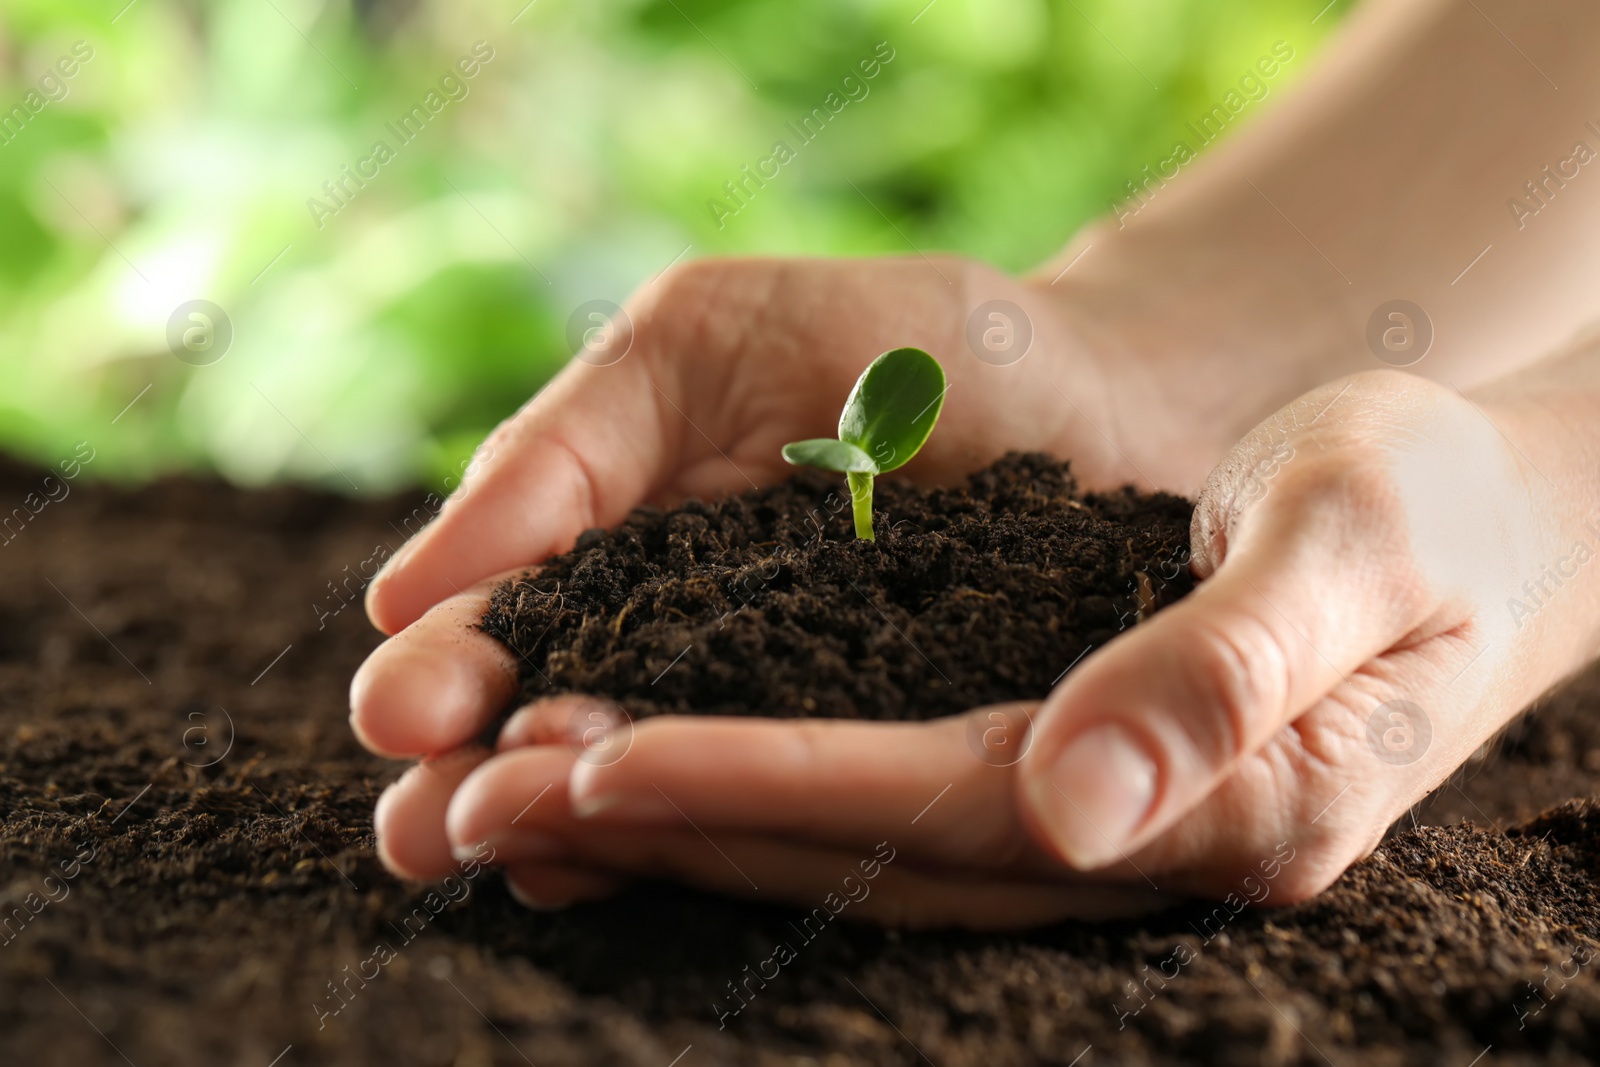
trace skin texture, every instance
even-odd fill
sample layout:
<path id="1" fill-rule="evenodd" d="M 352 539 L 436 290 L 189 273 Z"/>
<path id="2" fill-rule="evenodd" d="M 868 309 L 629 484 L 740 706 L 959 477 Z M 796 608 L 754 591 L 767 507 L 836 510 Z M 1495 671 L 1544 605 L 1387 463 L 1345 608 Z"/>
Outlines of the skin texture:
<path id="1" fill-rule="evenodd" d="M 384 862 L 403 877 L 435 878 L 487 840 L 530 905 L 550 908 L 614 892 L 632 876 L 669 877 L 723 891 L 815 904 L 829 880 L 886 841 L 897 857 L 854 914 L 890 924 L 1002 927 L 1151 908 L 1175 895 L 1236 893 L 1264 862 L 1279 862 L 1274 901 L 1310 897 L 1371 848 L 1390 821 L 1445 778 L 1526 704 L 1600 651 L 1600 439 L 1600 357 L 1593 341 L 1557 343 L 1600 314 L 1591 280 L 1600 264 L 1600 180 L 1572 180 L 1519 230 L 1505 202 L 1580 136 L 1600 72 L 1589 60 L 1598 15 L 1584 6 L 1423 1 L 1363 8 L 1296 95 L 1166 186 L 1133 216 L 1090 226 L 1052 266 L 1021 282 L 960 259 L 703 262 L 673 270 L 633 297 L 628 355 L 605 368 L 575 362 L 496 433 L 443 513 L 388 564 L 367 595 L 372 621 L 393 637 L 361 669 L 352 686 L 352 727 L 374 752 L 424 760 L 384 794 L 375 818 Z M 470 746 L 515 691 L 513 655 L 469 627 L 498 578 L 567 548 L 584 528 L 616 524 L 635 503 L 728 493 L 783 477 L 782 443 L 830 433 L 842 398 L 873 355 L 905 344 L 939 356 L 951 383 L 940 425 L 904 475 L 946 483 L 1016 447 L 1067 456 L 1088 486 L 1136 485 L 1200 494 L 1192 538 L 1196 593 L 1093 653 L 1040 704 L 972 711 L 1029 725 L 1025 757 L 1003 768 L 973 758 L 963 718 L 923 724 L 655 719 L 638 726 L 625 758 L 604 766 L 577 760 L 563 733 L 573 697 L 520 711 L 489 751 Z M 1424 304 L 1438 336 L 1433 352 L 1406 373 L 1383 368 L 1363 339 L 1368 314 L 1397 294 Z M 996 367 L 966 348 L 967 317 L 996 297 L 1018 305 L 1035 330 L 1026 358 Z"/>

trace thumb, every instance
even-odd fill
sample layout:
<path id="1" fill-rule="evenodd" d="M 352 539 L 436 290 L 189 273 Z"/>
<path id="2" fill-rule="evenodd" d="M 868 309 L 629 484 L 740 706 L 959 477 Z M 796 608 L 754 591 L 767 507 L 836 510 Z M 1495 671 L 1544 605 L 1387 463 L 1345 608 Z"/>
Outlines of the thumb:
<path id="1" fill-rule="evenodd" d="M 429 608 L 493 574 L 532 564 L 568 547 L 585 528 L 619 521 L 659 477 L 663 448 L 656 400 L 641 359 L 606 368 L 573 363 L 489 438 L 459 489 L 389 562 L 369 586 L 366 600 L 369 617 L 384 633 L 394 633 L 416 620 Z"/>
<path id="2" fill-rule="evenodd" d="M 1143 846 L 1198 804 L 1244 759 L 1360 666 L 1425 621 L 1428 610 L 1421 583 L 1395 583 L 1408 555 L 1403 523 L 1384 521 L 1393 493 L 1379 467 L 1331 462 L 1337 456 L 1314 456 L 1297 469 L 1284 468 L 1267 497 L 1253 501 L 1226 477 L 1213 478 L 1198 507 L 1192 536 L 1200 555 L 1197 572 L 1215 571 L 1190 596 L 1108 645 L 1059 686 L 1041 709 L 1034 743 L 1018 770 L 1018 807 L 1035 838 L 1077 869 L 1099 869 Z M 1226 538 L 1208 536 L 1219 525 L 1229 530 Z"/>
<path id="3" fill-rule="evenodd" d="M 367 612 L 379 629 L 391 633 L 409 624 L 435 604 L 492 575 L 536 564 L 568 547 L 587 528 L 616 525 L 643 500 L 670 487 L 698 492 L 755 483 L 729 453 L 738 451 L 728 432 L 740 408 L 727 400 L 731 363 L 742 354 L 748 325 L 764 314 L 770 301 L 775 270 L 753 270 L 737 261 L 700 261 L 671 268 L 636 293 L 625 310 L 613 310 L 594 348 L 587 343 L 554 380 L 490 436 L 480 470 L 457 490 L 438 515 L 393 558 L 368 589 Z M 764 482 L 785 466 L 774 450 L 768 468 L 755 467 Z"/>
<path id="4" fill-rule="evenodd" d="M 378 628 L 389 634 L 410 624 L 432 606 L 491 575 L 535 563 L 568 547 L 585 528 L 619 522 L 664 473 L 665 435 L 654 387 L 642 356 L 613 366 L 592 366 L 575 361 L 491 436 L 481 450 L 481 469 L 469 476 L 434 519 L 397 553 L 368 588 L 367 611 Z"/>

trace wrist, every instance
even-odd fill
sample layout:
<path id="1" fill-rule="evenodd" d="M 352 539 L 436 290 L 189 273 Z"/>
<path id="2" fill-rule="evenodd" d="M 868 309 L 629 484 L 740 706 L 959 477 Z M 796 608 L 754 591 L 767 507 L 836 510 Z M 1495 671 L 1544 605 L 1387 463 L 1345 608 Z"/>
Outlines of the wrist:
<path id="1" fill-rule="evenodd" d="M 1530 699 L 1600 655 L 1600 390 L 1566 379 L 1553 377 L 1505 387 L 1493 386 L 1464 395 L 1502 436 L 1518 481 L 1505 525 L 1516 526 L 1532 513 L 1533 546 L 1517 558 L 1506 581 L 1506 596 L 1487 608 L 1504 621 L 1512 643 L 1520 647 L 1529 670 Z"/>
<path id="2" fill-rule="evenodd" d="M 1193 494 L 1210 470 L 1245 433 L 1295 397 L 1331 379 L 1377 365 L 1359 346 L 1359 333 L 1341 299 L 1293 257 L 1276 257 L 1272 248 L 1225 247 L 1152 228 L 1119 228 L 1104 220 L 1082 231 L 1053 266 L 1036 273 L 1027 282 L 1061 309 L 1094 360 L 1116 384 L 1112 399 L 1127 442 L 1185 456 L 1178 487 Z"/>

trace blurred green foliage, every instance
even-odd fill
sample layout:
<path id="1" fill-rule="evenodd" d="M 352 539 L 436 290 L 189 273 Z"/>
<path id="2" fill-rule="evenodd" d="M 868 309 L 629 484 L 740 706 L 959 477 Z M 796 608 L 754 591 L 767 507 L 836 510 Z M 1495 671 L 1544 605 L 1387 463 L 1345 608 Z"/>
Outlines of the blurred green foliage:
<path id="1" fill-rule="evenodd" d="M 93 473 L 135 480 L 173 469 L 214 469 L 243 484 L 293 478 L 362 493 L 442 477 L 567 359 L 566 318 L 585 299 L 621 300 L 681 254 L 904 254 L 916 248 L 957 250 L 1022 270 L 1055 253 L 1081 223 L 1106 210 L 1143 166 L 1167 156 L 1185 123 L 1211 107 L 1276 40 L 1289 41 L 1297 57 L 1271 85 L 1275 94 L 1299 76 L 1344 6 L 1299 0 L 747 0 L 244 0 L 8 0 L 0 17 L 0 115 L 20 105 L 0 142 L 0 448 L 49 463 L 86 438 L 98 449 Z M 175 307 L 198 297 L 224 308 L 235 332 L 225 359 L 192 367 L 170 353 L 166 327 Z M 895 56 L 812 142 L 800 147 L 785 128 L 822 103 L 883 41 Z M 482 40 L 494 53 L 408 144 L 387 130 Z M 784 138 L 796 157 L 732 217 L 707 205 Z M 318 219 L 308 203 L 384 139 L 395 154 L 343 207 Z M 82 40 L 93 52 L 68 78 L 55 65 Z"/>

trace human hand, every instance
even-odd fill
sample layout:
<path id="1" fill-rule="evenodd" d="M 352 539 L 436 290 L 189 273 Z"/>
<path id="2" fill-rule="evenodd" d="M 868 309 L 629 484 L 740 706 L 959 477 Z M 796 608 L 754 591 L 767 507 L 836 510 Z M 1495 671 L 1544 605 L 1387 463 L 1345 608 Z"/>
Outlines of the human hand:
<path id="1" fill-rule="evenodd" d="M 832 433 L 841 402 L 869 359 L 888 348 L 917 344 L 940 356 L 950 383 L 939 431 L 905 471 L 912 478 L 949 482 L 1011 449 L 1041 449 L 1074 457 L 1074 471 L 1086 486 L 1109 487 L 1129 482 L 1191 490 L 1227 444 L 1204 440 L 1196 423 L 1216 421 L 1217 407 L 1174 405 L 1160 354 L 1138 359 L 1123 346 L 1104 358 L 1106 326 L 1093 320 L 1094 299 L 1071 299 L 1073 280 L 1020 282 L 968 261 L 912 259 L 857 261 L 733 261 L 690 264 L 651 283 L 630 303 L 631 345 L 621 359 L 603 366 L 576 360 L 491 437 L 484 458 L 438 517 L 393 558 L 368 590 L 368 613 L 382 630 L 399 634 L 373 654 L 352 685 L 352 723 L 363 744 L 384 755 L 438 757 L 474 740 L 513 697 L 515 671 L 508 651 L 475 629 L 490 591 L 501 578 L 565 549 L 586 528 L 615 525 L 638 503 L 741 490 L 791 474 L 779 451 L 787 441 Z M 450 862 L 443 824 L 448 778 L 483 753 L 475 750 L 421 767 L 387 794 L 376 818 L 385 858 L 400 873 L 426 878 Z M 969 320 L 990 300 L 1008 300 L 1019 314 L 1014 337 L 1032 333 L 1027 352 L 969 348 Z M 978 314 L 979 332 L 1005 324 Z"/>
<path id="2" fill-rule="evenodd" d="M 440 514 L 393 558 L 368 589 L 367 608 L 376 626 L 397 633 L 433 606 L 488 577 L 530 565 L 569 547 L 583 529 L 614 526 L 640 503 L 715 496 L 781 480 L 794 472 L 780 457 L 785 442 L 833 433 L 843 399 L 871 359 L 889 348 L 918 345 L 940 357 L 949 385 L 938 433 L 905 469 L 916 480 L 950 483 L 1010 450 L 1043 450 L 1073 457 L 1076 477 L 1088 488 L 1112 488 L 1125 483 L 1192 489 L 1231 441 L 1214 441 L 1210 458 L 1193 447 L 1200 433 L 1148 385 L 1162 374 L 1156 354 L 1140 359 L 1120 348 L 1106 355 L 1091 310 L 1070 300 L 1071 286 L 1016 280 L 970 260 L 939 259 L 702 261 L 677 268 L 638 291 L 614 326 L 614 342 L 589 357 L 582 354 L 491 435 L 471 476 Z M 983 306 L 998 299 L 1012 305 L 992 319 Z M 1182 439 L 1191 447 L 1158 447 Z"/>
<path id="3" fill-rule="evenodd" d="M 1441 781 L 1530 700 L 1594 653 L 1599 583 L 1582 565 L 1599 549 L 1593 483 L 1553 442 L 1548 407 L 1505 398 L 1480 401 L 1395 371 L 1359 375 L 1309 393 L 1256 428 L 1222 464 L 1202 492 L 1193 529 L 1198 591 L 1094 653 L 1041 704 L 974 711 L 1034 731 L 1021 761 L 978 759 L 966 716 L 922 724 L 658 718 L 637 725 L 627 757 L 605 766 L 575 760 L 563 732 L 573 697 L 522 710 L 501 737 L 500 752 L 451 783 L 447 836 L 461 850 L 486 839 L 516 860 L 511 875 L 525 896 L 550 905 L 609 892 L 627 875 L 665 875 L 732 892 L 814 903 L 880 841 L 898 857 L 855 914 L 898 923 L 1011 926 L 1150 905 L 1169 893 L 1288 903 L 1314 895 L 1374 846 L 1392 820 Z M 1023 732 L 1011 728 L 999 738 L 1016 747 Z"/>

